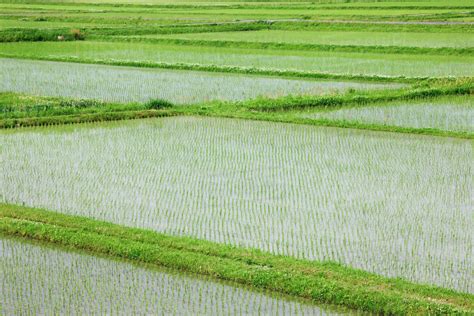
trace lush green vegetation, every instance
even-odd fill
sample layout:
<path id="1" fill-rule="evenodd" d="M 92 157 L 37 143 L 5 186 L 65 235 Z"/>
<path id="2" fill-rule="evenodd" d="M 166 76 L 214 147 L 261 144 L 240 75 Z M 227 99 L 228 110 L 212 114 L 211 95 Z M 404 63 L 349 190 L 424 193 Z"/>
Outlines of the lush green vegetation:
<path id="1" fill-rule="evenodd" d="M 0 127 L 5 128 L 20 126 L 27 126 L 61 124 L 167 116 L 182 115 L 199 115 L 228 117 L 263 120 L 324 126 L 343 127 L 362 129 L 466 138 L 474 138 L 473 132 L 456 129 L 434 128 L 428 120 L 430 114 L 422 111 L 414 111 L 413 120 L 427 123 L 416 126 L 399 126 L 389 125 L 384 122 L 370 122 L 362 120 L 329 119 L 323 115 L 328 111 L 363 106 L 369 104 L 379 107 L 390 101 L 419 103 L 424 98 L 433 98 L 447 96 L 465 95 L 468 103 L 473 90 L 472 80 L 453 81 L 428 83 L 410 88 L 363 92 L 350 91 L 345 94 L 316 97 L 309 97 L 293 96 L 274 99 L 259 98 L 242 102 L 212 102 L 193 105 L 175 106 L 169 103 L 158 100 L 160 107 L 154 106 L 152 102 L 140 103 L 108 103 L 91 100 L 79 100 L 47 97 L 35 97 L 10 93 L 0 93 Z M 450 119 L 449 114 L 446 123 L 450 126 L 455 125 L 457 118 Z M 302 111 L 308 111 L 315 114 L 311 119 L 302 115 Z M 473 112 L 473 107 L 468 104 L 466 110 L 468 115 Z"/>
<path id="2" fill-rule="evenodd" d="M 0 147 L 2 166 L 0 176 L 0 253 L 0 270 L 7 272 L 0 283 L 0 307 L 6 314 L 146 314 L 159 309 L 168 314 L 284 313 L 288 314 L 341 312 L 314 304 L 329 303 L 380 314 L 474 314 L 472 271 L 472 177 L 474 40 L 474 4 L 468 0 L 377 0 L 255 1 L 163 0 L 0 0 Z M 208 281 L 187 281 L 184 271 L 233 282 L 226 286 Z M 254 292 L 255 288 L 305 300 L 301 303 Z M 45 248 L 10 240 L 12 236 L 39 241 Z M 175 278 L 152 270 L 161 265 L 177 271 Z M 87 257 L 61 250 L 87 251 Z M 169 300 L 182 302 L 179 307 L 168 305 Z M 110 261 L 114 258 L 127 259 L 129 263 Z"/>
<path id="3" fill-rule="evenodd" d="M 320 302 L 333 303 L 371 312 L 393 314 L 425 314 L 468 313 L 474 309 L 473 295 L 456 293 L 450 290 L 414 284 L 398 279 L 389 279 L 329 262 L 323 263 L 293 259 L 289 257 L 276 256 L 256 250 L 231 247 L 206 241 L 182 237 L 174 237 L 144 230 L 128 228 L 86 218 L 63 215 L 38 209 L 0 204 L 0 233 L 23 237 L 111 256 L 202 274 L 255 287 L 279 292 Z"/>

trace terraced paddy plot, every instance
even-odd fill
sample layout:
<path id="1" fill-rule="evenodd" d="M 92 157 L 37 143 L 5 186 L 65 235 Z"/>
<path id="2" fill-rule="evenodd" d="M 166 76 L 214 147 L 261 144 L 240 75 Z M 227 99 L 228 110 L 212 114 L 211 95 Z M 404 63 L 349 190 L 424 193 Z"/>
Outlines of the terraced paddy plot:
<path id="1" fill-rule="evenodd" d="M 237 75 L 229 75 L 199 72 L 167 71 L 156 69 L 132 68 L 66 63 L 5 59 L 0 59 L 0 76 L 7 79 L 0 82 L 0 91 L 9 92 L 18 92 L 44 96 L 57 96 L 96 99 L 120 102 L 145 101 L 158 98 L 167 100 L 177 104 L 196 103 L 217 100 L 235 101 L 254 98 L 261 96 L 273 98 L 291 94 L 300 95 L 322 95 L 346 90 L 351 88 L 362 89 L 374 89 L 388 87 L 383 84 L 369 84 L 350 82 L 337 82 L 313 81 Z"/>
<path id="2" fill-rule="evenodd" d="M 299 116 L 302 117 L 320 119 L 341 120 L 351 122 L 358 122 L 372 124 L 377 124 L 415 128 L 430 128 L 448 131 L 454 131 L 474 133 L 474 100 L 472 96 L 467 97 L 456 97 L 444 98 L 436 100 L 420 101 L 408 101 L 377 105 L 365 106 L 361 107 L 343 108 L 321 112 L 312 111 L 300 112 Z"/>
<path id="3" fill-rule="evenodd" d="M 390 32 L 363 32 L 311 31 L 261 30 L 260 31 L 204 33 L 159 35 L 154 35 L 149 37 L 156 38 L 174 38 L 195 40 L 216 41 L 231 41 L 252 42 L 306 44 L 341 45 L 366 46 L 391 46 L 414 47 L 474 47 L 474 34 L 464 33 L 442 33 Z"/>
<path id="4" fill-rule="evenodd" d="M 66 252 L 51 248 L 47 248 L 10 239 L 0 239 L 0 293 L 0 304 L 5 315 L 22 314 L 34 314 L 49 315 L 53 314 L 122 315 L 213 315 L 236 314 L 297 315 L 337 315 L 338 313 L 303 303 L 269 295 L 203 279 L 198 279 L 182 274 L 172 274 L 168 272 L 134 265 L 124 262 L 105 259 L 77 253 Z"/>
<path id="5" fill-rule="evenodd" d="M 231 8 L 215 9 L 211 11 L 207 8 L 203 7 L 191 11 L 187 8 L 183 9 L 176 9 L 164 10 L 164 14 L 173 14 L 177 16 L 198 17 L 205 17 L 211 14 L 216 17 L 228 17 L 228 19 L 237 21 L 244 19 L 264 20 L 285 19 L 296 19 L 303 20 L 304 18 L 316 20 L 327 20 L 342 19 L 350 21 L 355 20 L 387 20 L 396 19 L 421 21 L 425 19 L 436 20 L 436 17 L 440 15 L 448 18 L 453 16 L 458 17 L 469 17 L 470 13 L 458 8 L 454 9 L 437 8 L 435 9 L 418 9 L 414 12 L 410 9 L 403 8 L 399 9 L 373 9 L 369 10 L 351 9 L 320 9 L 316 8 L 312 9 L 291 8 L 279 9 L 260 8 L 256 7 L 248 8 Z"/>
<path id="6" fill-rule="evenodd" d="M 379 1 L 355 0 L 351 0 L 349 4 L 347 1 L 341 0 L 322 0 L 318 2 L 324 6 L 347 8 L 347 6 L 360 8 L 367 7 L 405 7 L 409 8 L 410 7 L 420 8 L 421 7 L 445 7 L 447 6 L 452 7 L 459 6 L 463 7 L 471 5 L 470 1 L 464 0 L 453 0 L 448 3 L 442 0 L 426 0 L 418 1 L 420 0 L 406 1 L 383 0 Z"/>
<path id="7" fill-rule="evenodd" d="M 264 20 L 283 19 L 296 19 L 300 20 L 307 19 L 325 20 L 339 18 L 337 19 L 382 20 L 387 20 L 395 18 L 418 20 L 422 20 L 427 18 L 436 19 L 436 15 L 442 15 L 445 19 L 453 16 L 458 17 L 469 16 L 469 12 L 466 12 L 464 8 L 418 8 L 415 12 L 409 8 L 373 8 L 369 10 L 364 10 L 348 8 L 342 10 L 335 8 L 301 7 L 294 6 L 290 3 L 286 6 L 282 3 L 283 7 L 271 6 L 265 6 L 261 7 L 254 5 L 243 5 L 231 7 L 221 6 L 194 6 L 190 7 L 176 6 L 166 6 L 158 8 L 158 10 L 141 10 L 140 14 L 143 18 L 156 19 L 164 17 L 174 17 L 189 20 L 199 18 L 220 19 L 225 18 L 229 20 L 240 21 L 244 19 Z M 13 4 L 4 7 L 17 8 L 21 8 L 24 10 L 46 10 L 57 11 L 61 10 L 65 15 L 69 16 L 72 14 L 82 13 L 91 18 L 115 17 L 120 18 L 121 13 L 125 18 L 125 14 L 138 13 L 132 8 L 107 8 L 109 5 L 101 6 L 88 6 L 88 9 L 84 9 L 85 5 L 75 6 L 68 6 L 28 5 L 24 5 Z"/>
<path id="8" fill-rule="evenodd" d="M 434 284 L 473 293 L 473 242 L 470 232 L 474 225 L 471 204 L 473 187 L 472 142 L 467 140 L 360 131 L 241 120 L 180 117 L 161 119 L 61 127 L 25 129 L 19 132 L 5 131 L 1 132 L 2 178 L 0 195 L 4 202 L 45 208 L 71 214 L 78 214 L 130 226 L 146 228 L 165 233 L 190 236 L 230 244 L 257 248 L 274 253 L 319 260 L 332 260 L 387 276 L 398 276 L 418 282 Z"/>
<path id="9" fill-rule="evenodd" d="M 251 49 L 170 45 L 143 43 L 96 42 L 24 43 L 5 43 L 0 46 L 0 56 L 13 57 L 72 59 L 90 61 L 110 60 L 176 64 L 174 63 L 243 67 L 253 67 L 261 69 L 283 70 L 351 75 L 385 76 L 426 77 L 469 76 L 474 72 L 474 58 L 470 56 L 435 56 L 413 55 L 399 55 L 360 53 L 346 53 L 328 52 Z"/>

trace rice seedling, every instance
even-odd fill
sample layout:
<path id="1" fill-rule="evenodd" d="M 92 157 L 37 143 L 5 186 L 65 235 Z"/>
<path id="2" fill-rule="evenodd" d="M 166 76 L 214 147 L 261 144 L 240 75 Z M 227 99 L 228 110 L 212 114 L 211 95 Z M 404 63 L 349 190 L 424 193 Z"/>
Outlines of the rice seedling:
<path id="1" fill-rule="evenodd" d="M 131 68 L 107 66 L 8 59 L 0 59 L 0 76 L 9 79 L 0 81 L 0 91 L 9 92 L 19 92 L 45 96 L 56 96 L 97 99 L 116 102 L 147 101 L 151 99 L 162 99 L 177 104 L 199 103 L 216 100 L 235 101 L 255 98 L 260 96 L 275 98 L 291 94 L 306 95 L 318 95 L 329 94 L 355 88 L 365 90 L 400 86 L 396 85 L 369 83 L 318 81 L 261 77 L 247 75 L 229 75 L 200 72 L 192 72 L 137 68 Z"/>
<path id="2" fill-rule="evenodd" d="M 145 228 L 170 234 L 188 236 L 239 246 L 259 248 L 272 253 L 317 260 L 331 260 L 387 276 L 402 277 L 416 282 L 433 284 L 472 293 L 473 242 L 469 232 L 474 225 L 471 208 L 472 176 L 472 141 L 401 135 L 240 120 L 182 117 L 104 124 L 28 129 L 16 132 L 1 131 L 2 173 L 0 195 L 4 202 L 40 207 L 66 213 L 86 216 L 129 226 Z"/>
<path id="3" fill-rule="evenodd" d="M 474 59 L 470 56 L 441 56 L 396 54 L 325 52 L 293 50 L 283 50 L 276 48 L 270 50 L 245 48 L 211 47 L 194 46 L 146 43 L 140 42 L 135 43 L 111 42 L 58 42 L 33 43 L 23 42 L 21 43 L 4 43 L 0 48 L 0 55 L 7 57 L 48 58 L 66 58 L 89 61 L 98 60 L 146 62 L 151 63 L 178 63 L 208 65 L 240 67 L 253 67 L 263 69 L 300 71 L 352 75 L 380 76 L 399 77 L 433 77 L 470 76 L 474 71 Z"/>
<path id="4" fill-rule="evenodd" d="M 474 47 L 474 34 L 452 33 L 420 33 L 412 32 L 408 33 L 396 32 L 358 32 L 316 31 L 289 30 L 258 30 L 260 31 L 204 33 L 184 34 L 156 35 L 153 38 L 174 38 L 198 40 L 227 41 L 262 42 L 315 44 L 338 45 L 377 46 L 425 47 Z"/>
<path id="5" fill-rule="evenodd" d="M 399 279 L 387 278 L 331 262 L 317 262 L 273 255 L 254 249 L 246 249 L 188 237 L 172 236 L 149 230 L 127 227 L 79 216 L 68 215 L 36 208 L 0 203 L 0 233 L 45 242 L 49 245 L 58 245 L 94 254 L 146 264 L 150 267 L 161 266 L 237 283 L 264 290 L 274 291 L 297 298 L 302 298 L 317 303 L 332 303 L 367 312 L 393 314 L 434 314 L 438 315 L 471 313 L 474 309 L 474 295 L 426 285 L 422 285 Z"/>
<path id="6" fill-rule="evenodd" d="M 4 0 L 0 5 L 0 272 L 0 314 L 282 314 L 333 314 L 341 311 L 306 303 L 328 302 L 375 313 L 400 314 L 472 314 L 474 299 L 472 217 L 474 116 L 472 98 L 474 5 L 468 0 L 443 1 L 343 0 L 288 1 L 204 0 Z M 294 301 L 254 289 L 273 291 L 309 301 Z M 143 120 L 99 123 L 92 121 L 133 119 Z M 210 278 L 200 280 L 185 273 L 199 274 Z M 12 236 L 38 241 L 25 244 Z M 81 121 L 82 125 L 47 126 Z M 182 272 L 175 275 L 157 266 Z M 236 283 L 218 283 L 217 278 Z"/>
<path id="7" fill-rule="evenodd" d="M 326 119 L 351 122 L 356 122 L 394 126 L 417 128 L 431 128 L 450 131 L 474 132 L 474 99 L 470 96 L 464 97 L 453 97 L 427 101 L 407 101 L 373 105 L 341 108 L 325 111 L 313 111 L 300 112 L 296 115 L 300 117 L 319 119 Z"/>
<path id="8" fill-rule="evenodd" d="M 77 253 L 63 251 L 9 239 L 0 238 L 0 286 L 2 313 L 7 315 L 14 314 L 78 314 L 97 315 L 101 314 L 128 315 L 190 315 L 256 314 L 279 315 L 337 315 L 339 312 L 278 296 L 237 287 L 227 284 L 170 272 L 153 268 Z"/>

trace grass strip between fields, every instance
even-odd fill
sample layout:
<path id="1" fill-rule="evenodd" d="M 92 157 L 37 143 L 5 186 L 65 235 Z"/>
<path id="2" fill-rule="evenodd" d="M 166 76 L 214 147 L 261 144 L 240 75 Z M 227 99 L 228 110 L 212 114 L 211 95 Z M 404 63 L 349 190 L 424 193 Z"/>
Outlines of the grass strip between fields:
<path id="1" fill-rule="evenodd" d="M 393 24 L 388 24 L 360 23 L 329 21 L 271 21 L 259 20 L 257 21 L 236 21 L 208 23 L 194 23 L 167 25 L 118 25 L 115 27 L 85 27 L 79 28 L 82 39 L 96 38 L 109 39 L 113 36 L 128 36 L 167 34 L 202 33 L 215 32 L 246 31 L 267 30 L 277 30 L 352 31 L 401 32 L 455 32 L 459 33 L 466 32 L 472 32 L 473 25 L 455 25 L 403 24 L 399 25 Z M 0 42 L 35 41 L 56 41 L 58 35 L 63 35 L 65 40 L 75 40 L 75 36 L 71 32 L 71 28 L 65 26 L 61 27 L 46 29 L 30 28 L 9 28 L 0 30 Z M 100 19 L 96 23 L 104 23 L 104 19 Z M 17 19 L 18 17 L 15 15 L 9 18 Z M 57 20 L 49 17 L 48 20 Z M 88 23 L 94 20 L 87 19 Z M 7 15 L 2 18 L 8 18 Z"/>
<path id="2" fill-rule="evenodd" d="M 379 103 L 381 107 L 388 102 L 400 100 L 404 101 L 426 99 L 452 95 L 472 95 L 474 91 L 472 80 L 468 78 L 450 81 L 394 90 L 387 90 L 363 92 L 350 92 L 340 95 L 318 96 L 289 96 L 276 99 L 259 98 L 252 100 L 236 102 L 213 102 L 191 105 L 181 105 L 177 106 L 162 100 L 157 100 L 145 103 L 113 104 L 84 100 L 70 100 L 59 98 L 38 98 L 38 104 L 29 105 L 22 109 L 16 109 L 15 105 L 8 104 L 18 102 L 16 94 L 5 94 L 4 99 L 0 98 L 0 128 L 10 128 L 109 121 L 183 115 L 194 115 L 259 120 L 310 125 L 358 129 L 449 137 L 468 139 L 474 139 L 474 133 L 462 131 L 453 131 L 430 128 L 417 128 L 368 123 L 320 118 L 304 118 L 295 116 L 293 112 L 304 109 L 325 109 L 337 107 L 374 104 Z M 47 106 L 48 101 L 53 104 Z"/>
<path id="3" fill-rule="evenodd" d="M 452 290 L 409 282 L 401 279 L 387 278 L 331 262 L 316 262 L 269 254 L 258 250 L 240 248 L 192 238 L 171 236 L 147 230 L 126 227 L 82 217 L 61 214 L 45 210 L 0 203 L 0 234 L 7 236 L 17 236 L 118 258 L 162 266 L 188 272 L 205 275 L 262 289 L 269 290 L 300 298 L 309 299 L 316 303 L 328 303 L 371 312 L 389 314 L 466 314 L 474 312 L 474 296 L 466 293 L 459 293 Z"/>
<path id="4" fill-rule="evenodd" d="M 111 112 L 70 115 L 61 115 L 49 117 L 38 117 L 0 120 L 0 128 L 13 128 L 39 126 L 45 126 L 71 124 L 126 120 L 185 115 L 196 115 L 220 117 L 239 119 L 267 121 L 283 123 L 288 123 L 328 127 L 346 128 L 386 132 L 391 132 L 432 136 L 445 137 L 464 139 L 474 139 L 474 134 L 469 132 L 459 131 L 451 131 L 432 128 L 416 128 L 357 122 L 340 120 L 303 118 L 281 115 L 275 115 L 272 113 L 257 113 L 241 112 L 231 113 L 187 114 L 169 110 L 143 110 L 139 111 L 133 111 Z"/>
<path id="5" fill-rule="evenodd" d="M 428 82 L 410 87 L 399 89 L 374 90 L 365 92 L 361 91 L 350 91 L 344 94 L 314 97 L 306 96 L 290 96 L 274 99 L 255 99 L 239 102 L 239 106 L 244 107 L 250 110 L 267 112 L 282 111 L 319 107 L 334 107 L 338 106 L 383 103 L 400 100 L 415 100 L 419 99 L 453 95 L 470 95 L 474 94 L 474 81 L 470 78 L 461 78 L 457 80 L 445 80 Z"/>
<path id="6" fill-rule="evenodd" d="M 340 120 L 321 118 L 310 118 L 294 117 L 290 115 L 279 115 L 264 113 L 259 113 L 251 115 L 247 113 L 240 113 L 227 116 L 223 115 L 219 115 L 219 117 L 237 118 L 241 119 L 254 120 L 269 121 L 283 123 L 287 123 L 329 127 L 345 128 L 367 130 L 381 132 L 391 132 L 409 134 L 425 135 L 430 136 L 446 137 L 464 139 L 474 139 L 474 133 L 462 131 L 451 131 L 434 128 L 418 128 L 368 123 L 354 121 Z"/>
<path id="7" fill-rule="evenodd" d="M 41 117 L 28 117 L 5 119 L 0 120 L 0 128 L 17 128 L 22 127 L 43 126 L 67 124 L 89 123 L 96 122 L 126 120 L 151 118 L 158 117 L 166 117 L 179 115 L 183 114 L 176 111 L 170 110 L 143 109 L 141 110 L 133 110 L 129 111 L 125 110 L 121 111 L 103 111 L 96 113 L 80 113 L 69 115 L 39 116 Z"/>

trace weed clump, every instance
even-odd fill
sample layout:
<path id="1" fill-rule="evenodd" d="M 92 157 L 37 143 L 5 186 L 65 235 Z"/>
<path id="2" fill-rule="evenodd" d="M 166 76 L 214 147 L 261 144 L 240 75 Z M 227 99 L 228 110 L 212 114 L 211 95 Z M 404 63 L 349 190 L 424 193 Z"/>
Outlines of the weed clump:
<path id="1" fill-rule="evenodd" d="M 172 103 L 166 100 L 160 99 L 151 99 L 153 100 L 149 100 L 145 105 L 147 109 L 162 109 L 172 107 L 173 105 Z"/>

